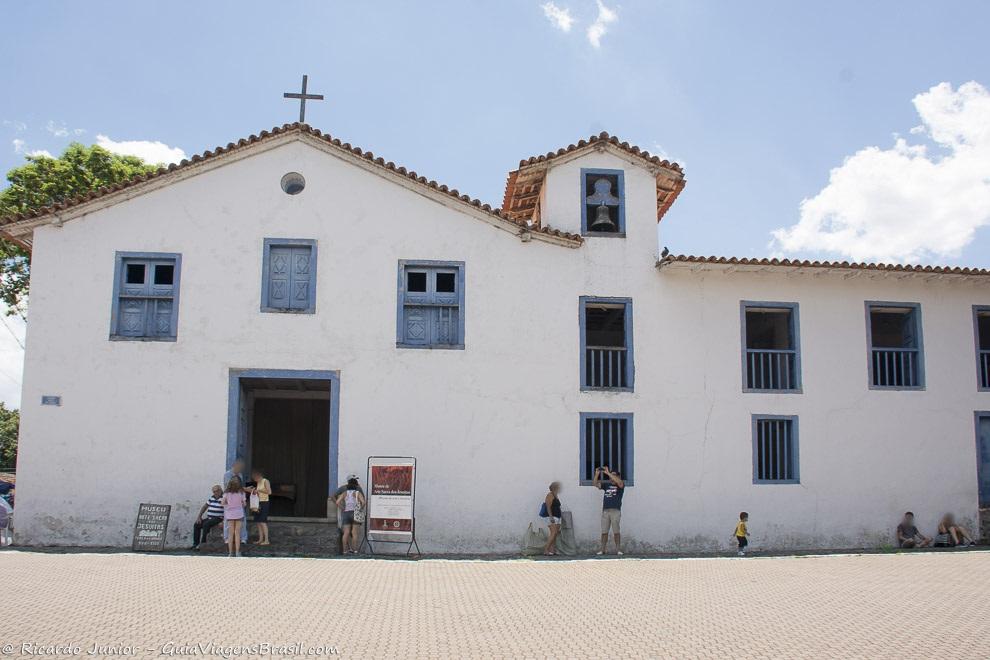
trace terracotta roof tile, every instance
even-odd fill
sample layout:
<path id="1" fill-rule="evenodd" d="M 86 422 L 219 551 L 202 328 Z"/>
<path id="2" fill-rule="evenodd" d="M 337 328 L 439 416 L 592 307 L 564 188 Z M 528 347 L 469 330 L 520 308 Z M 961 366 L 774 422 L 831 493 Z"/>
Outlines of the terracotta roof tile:
<path id="1" fill-rule="evenodd" d="M 603 144 L 610 145 L 639 158 L 647 165 L 657 167 L 657 221 L 661 220 L 686 184 L 681 165 L 651 154 L 645 150 L 603 132 L 553 152 L 521 160 L 518 169 L 510 172 L 507 179 L 501 210 L 512 219 L 529 221 L 537 225 L 541 223 L 539 202 L 546 175 L 547 163 L 566 154 Z"/>
<path id="2" fill-rule="evenodd" d="M 657 266 L 661 269 L 675 263 L 753 266 L 766 266 L 788 268 L 810 268 L 860 270 L 930 274 L 937 274 L 975 276 L 990 276 L 990 269 L 963 267 L 935 266 L 837 261 L 800 260 L 769 258 L 748 258 L 682 255 L 669 255 L 658 260 Z"/>
<path id="3" fill-rule="evenodd" d="M 580 235 L 531 224 L 521 219 L 514 218 L 491 206 L 458 191 L 428 179 L 393 163 L 332 136 L 308 125 L 296 122 L 271 129 L 205 152 L 161 168 L 151 174 L 139 175 L 127 181 L 74 197 L 52 205 L 26 212 L 0 217 L 0 226 L 51 215 L 163 176 L 211 159 L 278 136 L 294 132 L 309 134 L 337 147 L 363 158 L 386 170 L 399 174 L 418 183 L 441 192 L 481 210 L 503 222 L 516 225 L 519 229 L 561 238 L 580 244 L 584 241 Z M 7 238 L 12 238 L 4 232 L 0 231 Z"/>

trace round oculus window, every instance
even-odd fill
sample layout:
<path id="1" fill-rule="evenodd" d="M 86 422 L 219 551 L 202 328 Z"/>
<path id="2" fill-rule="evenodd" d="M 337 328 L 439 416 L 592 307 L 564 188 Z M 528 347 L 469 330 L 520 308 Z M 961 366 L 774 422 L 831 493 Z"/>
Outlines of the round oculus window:
<path id="1" fill-rule="evenodd" d="M 300 174 L 295 172 L 291 172 L 284 175 L 281 180 L 281 186 L 284 192 L 290 195 L 296 195 L 303 191 L 305 187 L 305 178 Z"/>

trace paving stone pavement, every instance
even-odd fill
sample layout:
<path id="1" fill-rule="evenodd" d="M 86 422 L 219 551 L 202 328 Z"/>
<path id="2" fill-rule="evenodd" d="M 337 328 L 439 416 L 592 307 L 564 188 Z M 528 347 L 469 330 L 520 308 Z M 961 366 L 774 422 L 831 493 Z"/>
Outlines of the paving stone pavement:
<path id="1" fill-rule="evenodd" d="M 277 648 L 267 657 L 302 657 L 310 647 L 329 646 L 343 658 L 904 658 L 909 657 L 990 658 L 990 552 L 963 552 L 768 558 L 664 560 L 484 561 L 238 558 L 96 554 L 58 554 L 0 551 L 0 655 L 26 658 L 22 645 L 76 644 L 84 657 L 97 644 L 137 657 L 235 655 L 237 648 L 268 642 Z"/>

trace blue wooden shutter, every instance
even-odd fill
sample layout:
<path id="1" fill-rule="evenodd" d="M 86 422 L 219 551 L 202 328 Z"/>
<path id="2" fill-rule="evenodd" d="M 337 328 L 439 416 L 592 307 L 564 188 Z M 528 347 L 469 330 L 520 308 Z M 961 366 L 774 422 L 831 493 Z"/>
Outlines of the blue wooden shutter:
<path id="1" fill-rule="evenodd" d="M 299 309 L 304 310 L 309 308 L 311 281 L 311 247 L 293 247 L 290 252 L 291 262 L 290 280 L 291 284 L 291 297 L 288 307 L 292 309 Z"/>
<path id="2" fill-rule="evenodd" d="M 150 268 L 147 262 L 131 260 L 124 260 L 120 275 L 122 279 L 120 286 L 119 317 L 118 335 L 134 337 L 141 337 L 146 335 L 148 308 L 149 302 L 145 297 L 149 295 Z M 143 269 L 143 277 L 136 276 Z M 134 280 L 128 283 L 128 279 Z"/>
<path id="3" fill-rule="evenodd" d="M 270 248 L 269 263 L 268 300 L 271 308 L 289 309 L 290 285 L 291 249 L 286 247 L 277 247 L 273 246 Z"/>
<path id="4" fill-rule="evenodd" d="M 148 336 L 167 337 L 173 336 L 174 295 L 175 261 L 156 261 L 150 262 L 146 273 L 146 277 L 151 295 L 156 297 L 148 301 L 149 309 Z"/>
<path id="5" fill-rule="evenodd" d="M 449 269 L 434 269 L 429 276 L 431 300 L 434 304 L 431 317 L 434 343 L 451 345 L 459 343 L 459 320 L 457 271 Z M 438 286 L 441 279 L 447 283 L 453 282 L 453 286 Z M 441 288 L 448 289 L 441 292 Z"/>
<path id="6" fill-rule="evenodd" d="M 429 282 L 430 275 L 425 269 L 407 268 L 403 276 L 403 296 L 404 300 L 403 329 L 403 339 L 404 343 L 415 345 L 429 345 L 431 341 L 432 319 L 431 310 L 428 305 L 431 300 L 430 289 L 432 288 L 428 282 L 425 291 L 409 291 L 409 273 L 422 273 Z"/>

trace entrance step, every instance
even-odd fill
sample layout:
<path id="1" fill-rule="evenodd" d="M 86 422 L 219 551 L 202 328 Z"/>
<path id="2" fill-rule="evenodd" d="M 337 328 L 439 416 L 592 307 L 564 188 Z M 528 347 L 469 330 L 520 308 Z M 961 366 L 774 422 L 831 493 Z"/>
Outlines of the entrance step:
<path id="1" fill-rule="evenodd" d="M 269 534 L 271 545 L 261 547 L 252 541 L 257 538 L 257 530 L 254 523 L 249 524 L 249 543 L 242 547 L 242 555 L 247 556 L 309 557 L 328 557 L 340 554 L 340 549 L 338 529 L 335 523 L 326 520 L 286 521 L 269 521 Z M 226 554 L 228 550 L 222 538 L 222 528 L 218 526 L 212 531 L 207 541 L 200 546 L 200 552 L 206 554 Z"/>

